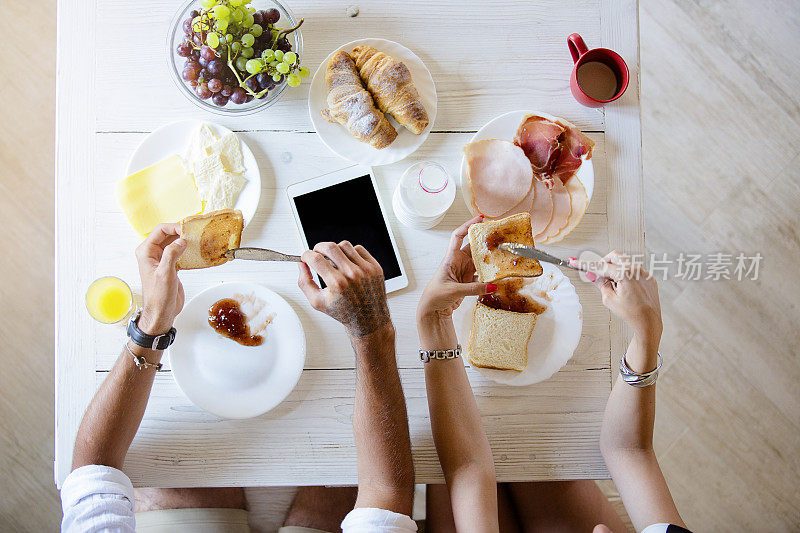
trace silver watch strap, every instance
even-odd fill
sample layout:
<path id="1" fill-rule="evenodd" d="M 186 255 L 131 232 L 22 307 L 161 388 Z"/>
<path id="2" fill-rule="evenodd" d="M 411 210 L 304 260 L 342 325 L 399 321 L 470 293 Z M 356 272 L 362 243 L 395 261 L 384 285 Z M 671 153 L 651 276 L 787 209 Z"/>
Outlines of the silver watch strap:
<path id="1" fill-rule="evenodd" d="M 643 373 L 637 373 L 630 368 L 626 361 L 625 355 L 624 353 L 620 360 L 619 371 L 624 381 L 628 384 L 635 387 L 646 387 L 652 384 L 657 380 L 659 371 L 663 363 L 662 355 L 658 351 L 657 365 L 655 369 L 651 371 Z"/>
<path id="2" fill-rule="evenodd" d="M 451 359 L 460 357 L 462 349 L 459 343 L 455 349 L 441 350 L 419 350 L 420 359 L 423 363 L 427 363 L 433 359 L 441 360 L 446 359 Z"/>

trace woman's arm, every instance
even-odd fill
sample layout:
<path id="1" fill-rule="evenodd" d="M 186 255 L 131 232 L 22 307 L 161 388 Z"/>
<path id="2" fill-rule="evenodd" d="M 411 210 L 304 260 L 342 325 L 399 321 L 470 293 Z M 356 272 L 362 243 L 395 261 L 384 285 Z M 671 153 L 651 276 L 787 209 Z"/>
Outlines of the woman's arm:
<path id="1" fill-rule="evenodd" d="M 653 523 L 669 523 L 684 526 L 657 461 L 652 442 L 655 413 L 655 384 L 645 387 L 633 387 L 619 376 L 607 403 L 601 431 L 600 447 L 607 466 L 618 489 L 627 511 L 636 529 L 640 530 Z M 612 251 L 605 259 L 608 266 L 602 271 L 607 277 L 599 277 L 593 281 L 601 292 L 604 304 L 631 327 L 634 334 L 625 356 L 626 363 L 634 372 L 643 373 L 656 369 L 662 326 L 657 283 L 647 272 L 631 264 L 629 258 Z"/>
<path id="2" fill-rule="evenodd" d="M 425 364 L 426 389 L 434 441 L 449 491 L 456 528 L 460 531 L 498 531 L 498 520 L 495 470 L 491 451 L 463 363 L 460 359 L 432 360 Z M 480 221 L 481 217 L 475 217 L 453 232 L 446 256 L 423 294 L 416 314 L 421 350 L 443 350 L 456 348 L 458 341 L 452 319 L 452 313 L 466 296 L 484 294 L 493 288 L 474 281 L 475 270 L 468 248 L 462 249 L 461 244 L 471 224 Z"/>

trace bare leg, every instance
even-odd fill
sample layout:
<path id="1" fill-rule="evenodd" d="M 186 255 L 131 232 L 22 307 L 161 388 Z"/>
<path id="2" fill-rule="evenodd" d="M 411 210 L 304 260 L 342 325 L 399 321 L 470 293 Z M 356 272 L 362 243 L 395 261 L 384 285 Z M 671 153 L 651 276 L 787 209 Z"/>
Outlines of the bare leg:
<path id="1" fill-rule="evenodd" d="M 332 532 L 340 532 L 340 525 L 345 516 L 354 508 L 357 495 L 357 487 L 336 487 L 308 486 L 299 488 L 283 526 L 299 526 L 318 529 L 323 531 Z"/>
<path id="2" fill-rule="evenodd" d="M 455 533 L 456 531 L 449 494 L 445 484 L 429 485 L 426 490 L 426 520 L 425 527 L 427 532 L 434 533 Z M 520 529 L 517 521 L 507 488 L 498 484 L 498 507 L 499 529 L 500 533 L 518 533 Z"/>
<path id="3" fill-rule="evenodd" d="M 549 533 L 576 532 L 589 532 L 598 524 L 604 524 L 614 532 L 620 533 L 626 531 L 626 527 L 605 496 L 593 480 L 576 480 L 568 481 L 517 483 L 507 483 L 515 510 L 524 531 L 532 531 Z"/>
<path id="4" fill-rule="evenodd" d="M 244 490 L 240 487 L 223 487 L 213 488 L 135 488 L 135 511 L 139 512 L 170 509 L 203 508 L 223 508 L 246 509 L 246 502 Z"/>

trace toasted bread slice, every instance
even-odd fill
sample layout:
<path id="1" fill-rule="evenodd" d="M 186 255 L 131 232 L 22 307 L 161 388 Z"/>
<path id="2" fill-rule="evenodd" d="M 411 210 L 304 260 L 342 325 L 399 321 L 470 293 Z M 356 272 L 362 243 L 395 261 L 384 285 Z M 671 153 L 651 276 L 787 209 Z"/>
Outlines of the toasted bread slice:
<path id="1" fill-rule="evenodd" d="M 531 218 L 529 213 L 523 212 L 498 220 L 473 224 L 469 229 L 469 237 L 473 261 L 475 266 L 479 281 L 483 283 L 489 283 L 508 277 L 535 277 L 542 274 L 542 267 L 537 260 L 523 257 L 500 250 L 499 245 L 505 242 L 524 244 L 533 247 L 534 243 L 531 226 Z"/>
<path id="2" fill-rule="evenodd" d="M 184 218 L 181 223 L 181 236 L 189 242 L 187 247 L 177 264 L 178 269 L 196 269 L 212 267 L 230 261 L 223 254 L 230 249 L 239 248 L 243 226 L 243 217 L 241 211 L 230 209 L 225 209 Z"/>
<path id="3" fill-rule="evenodd" d="M 537 313 L 521 313 L 492 308 L 477 302 L 474 312 L 472 328 L 467 352 L 470 364 L 477 367 L 505 370 L 524 371 L 527 365 L 527 347 L 537 319 Z"/>

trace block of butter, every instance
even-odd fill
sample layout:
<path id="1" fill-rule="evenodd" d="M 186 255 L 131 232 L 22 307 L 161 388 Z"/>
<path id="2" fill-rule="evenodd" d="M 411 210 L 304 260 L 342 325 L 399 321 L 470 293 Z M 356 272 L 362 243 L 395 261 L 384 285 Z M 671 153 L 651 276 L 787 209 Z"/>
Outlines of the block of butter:
<path id="1" fill-rule="evenodd" d="M 200 213 L 203 208 L 195 183 L 191 176 L 185 169 L 181 159 L 178 155 L 173 155 L 157 163 L 132 174 L 117 183 L 117 195 L 119 203 L 135 231 L 144 237 L 159 223 L 178 222 L 186 217 Z"/>

